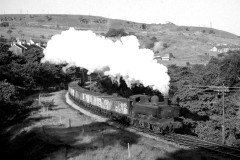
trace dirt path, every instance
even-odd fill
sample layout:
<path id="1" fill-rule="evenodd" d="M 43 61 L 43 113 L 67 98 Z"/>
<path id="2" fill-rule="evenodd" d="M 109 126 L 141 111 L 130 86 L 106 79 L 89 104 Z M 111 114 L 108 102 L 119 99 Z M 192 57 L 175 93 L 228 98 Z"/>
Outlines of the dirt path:
<path id="1" fill-rule="evenodd" d="M 157 160 L 190 159 L 199 160 L 204 158 L 207 159 L 213 159 L 213 157 L 209 157 L 204 153 L 198 150 L 194 150 L 184 149 L 168 143 L 157 141 L 153 139 L 146 138 L 136 133 L 114 128 L 106 124 L 98 118 L 92 118 L 74 110 L 65 101 L 66 90 L 52 93 L 46 97 L 42 97 L 40 101 L 54 101 L 54 105 L 51 110 L 44 110 L 33 115 L 36 117 L 41 117 L 41 119 L 25 130 L 31 130 L 38 126 L 42 129 L 43 136 L 41 140 L 54 146 L 45 145 L 41 149 L 48 152 L 43 154 L 45 154 L 45 159 L 58 160 L 64 159 L 77 160 L 113 160 L 111 159 L 120 160 L 126 159 L 137 160 Z M 219 157 L 215 159 L 220 159 Z"/>

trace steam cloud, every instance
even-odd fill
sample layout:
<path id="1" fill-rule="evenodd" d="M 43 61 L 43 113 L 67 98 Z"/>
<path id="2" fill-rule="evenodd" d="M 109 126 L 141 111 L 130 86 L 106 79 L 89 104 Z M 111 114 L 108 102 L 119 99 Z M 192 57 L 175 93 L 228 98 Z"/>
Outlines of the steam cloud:
<path id="1" fill-rule="evenodd" d="M 162 94 L 167 94 L 169 89 L 169 84 L 170 78 L 167 72 L 167 68 L 161 64 L 157 63 L 157 60 L 153 60 L 154 53 L 148 49 L 139 49 L 139 44 L 138 40 L 135 36 L 131 36 L 123 37 L 115 42 L 111 40 L 104 37 L 98 36 L 91 31 L 78 31 L 73 28 L 68 29 L 70 30 L 64 31 L 59 35 L 54 35 L 50 41 L 49 41 L 45 50 L 44 51 L 45 56 L 42 62 L 49 61 L 53 63 L 60 63 L 65 62 L 69 63 L 69 66 L 74 65 L 83 67 L 89 70 L 89 74 L 97 70 L 105 70 L 104 74 L 116 78 L 116 81 L 118 81 L 121 75 L 128 86 L 131 87 L 131 84 L 138 82 L 137 81 L 141 82 L 144 86 L 151 86 L 155 89 L 159 90 Z M 106 68 L 110 68 L 107 71 Z"/>

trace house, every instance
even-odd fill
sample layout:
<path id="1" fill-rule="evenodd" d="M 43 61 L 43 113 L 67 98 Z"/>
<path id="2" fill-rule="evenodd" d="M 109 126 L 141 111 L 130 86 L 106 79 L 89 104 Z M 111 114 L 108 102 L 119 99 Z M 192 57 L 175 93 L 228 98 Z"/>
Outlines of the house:
<path id="1" fill-rule="evenodd" d="M 209 50 L 213 52 L 225 53 L 229 51 L 235 51 L 240 50 L 240 46 L 236 45 L 228 45 L 224 44 L 226 45 L 221 45 L 215 46 L 211 49 Z"/>
<path id="2" fill-rule="evenodd" d="M 38 46 L 30 40 L 29 42 L 17 40 L 18 41 L 15 41 L 11 42 L 11 48 L 10 46 L 9 51 L 11 51 L 15 54 L 17 55 L 21 55 L 27 51 L 28 50 L 32 48 L 35 48 L 44 50 L 46 48 L 39 46 Z"/>
<path id="3" fill-rule="evenodd" d="M 168 53 L 164 55 L 163 56 L 159 55 L 154 56 L 154 59 L 165 61 L 169 61 L 174 58 L 175 58 L 172 53 Z"/>
<path id="4" fill-rule="evenodd" d="M 21 55 L 28 49 L 19 43 L 12 43 L 10 48 L 8 49 L 11 51 L 15 54 L 17 55 Z"/>
<path id="5" fill-rule="evenodd" d="M 165 55 L 161 57 L 161 59 L 167 61 L 171 60 L 171 58 L 170 54 L 165 54 Z"/>

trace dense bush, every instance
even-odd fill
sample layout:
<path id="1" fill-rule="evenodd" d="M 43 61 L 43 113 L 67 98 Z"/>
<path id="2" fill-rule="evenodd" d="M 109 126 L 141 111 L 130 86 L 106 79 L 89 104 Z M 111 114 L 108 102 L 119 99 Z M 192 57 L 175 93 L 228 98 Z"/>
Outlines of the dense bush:
<path id="1" fill-rule="evenodd" d="M 173 65 L 169 67 L 169 73 L 171 78 L 170 87 L 170 92 L 169 92 L 171 99 L 174 103 L 178 103 L 182 109 L 183 116 L 187 122 L 186 124 L 190 129 L 185 131 L 189 133 L 189 130 L 201 138 L 214 141 L 221 142 L 222 140 L 222 128 L 223 120 L 222 114 L 223 104 L 222 100 L 221 93 L 216 92 L 211 86 L 222 86 L 223 83 L 225 86 L 234 87 L 239 87 L 240 85 L 239 79 L 240 75 L 239 69 L 240 65 L 240 58 L 239 53 L 229 53 L 225 56 L 220 58 L 212 58 L 206 66 L 202 65 L 191 65 L 184 67 L 180 67 Z M 238 105 L 240 92 L 239 91 L 229 90 L 231 92 L 225 93 L 225 133 L 226 143 L 229 144 L 236 145 L 237 140 L 240 138 L 238 132 L 240 125 L 237 113 L 238 113 L 239 107 Z M 197 86 L 207 86 L 205 87 L 195 87 Z M 189 122 L 189 118 L 193 120 Z"/>
<path id="2" fill-rule="evenodd" d="M 118 29 L 110 28 L 106 34 L 106 37 L 116 37 L 121 36 L 119 37 L 126 36 L 127 36 L 127 33 L 123 30 L 125 29 Z"/>

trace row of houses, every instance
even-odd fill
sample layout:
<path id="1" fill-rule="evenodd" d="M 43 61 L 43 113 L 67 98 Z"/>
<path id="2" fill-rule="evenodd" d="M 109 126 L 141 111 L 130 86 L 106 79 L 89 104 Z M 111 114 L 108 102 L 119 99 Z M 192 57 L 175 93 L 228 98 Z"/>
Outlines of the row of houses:
<path id="1" fill-rule="evenodd" d="M 160 55 L 156 55 L 155 54 L 154 59 L 165 61 L 169 61 L 175 58 L 172 53 L 168 53 L 166 54 L 162 55 L 164 56 Z"/>
<path id="2" fill-rule="evenodd" d="M 211 49 L 209 50 L 213 52 L 225 53 L 229 51 L 240 51 L 240 46 L 236 45 L 230 45 L 224 44 L 226 45 L 219 45 L 215 46 Z"/>
<path id="3" fill-rule="evenodd" d="M 28 42 L 25 40 L 17 40 L 12 42 L 11 43 L 11 47 L 8 49 L 11 51 L 15 54 L 17 55 L 21 55 L 27 51 L 28 50 L 32 48 L 42 49 L 43 51 L 46 47 L 46 44 L 44 43 L 42 43 L 38 41 L 29 40 Z"/>

